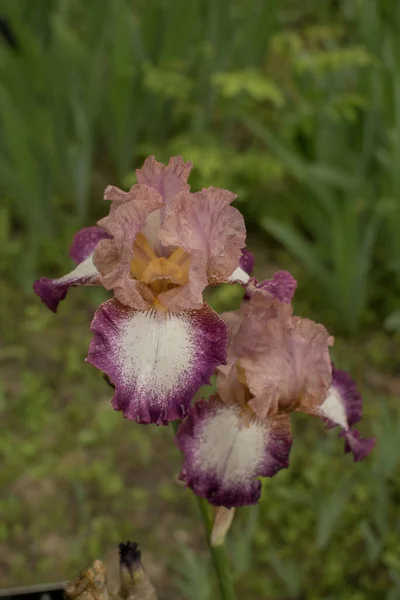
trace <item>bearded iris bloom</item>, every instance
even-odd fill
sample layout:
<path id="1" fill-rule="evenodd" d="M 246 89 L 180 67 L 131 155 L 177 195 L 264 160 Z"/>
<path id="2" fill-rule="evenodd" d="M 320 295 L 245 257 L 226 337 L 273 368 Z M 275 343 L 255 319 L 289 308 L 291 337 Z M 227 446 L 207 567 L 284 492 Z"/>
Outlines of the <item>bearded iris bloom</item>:
<path id="1" fill-rule="evenodd" d="M 180 478 L 197 494 L 205 498 L 212 504 L 229 508 L 256 503 L 261 495 L 259 476 L 272 477 L 281 469 L 288 467 L 292 440 L 290 418 L 292 412 L 298 411 L 317 416 L 329 427 L 339 426 L 346 441 L 345 451 L 353 451 L 355 460 L 359 460 L 370 452 L 374 444 L 374 439 L 362 440 L 358 432 L 351 429 L 352 425 L 361 418 L 361 398 L 353 382 L 347 374 L 332 367 L 329 348 L 334 342 L 323 325 L 292 315 L 291 300 L 297 283 L 289 273 L 280 272 L 271 280 L 260 284 L 251 279 L 248 288 L 248 299 L 239 310 L 223 315 L 229 326 L 229 338 L 227 364 L 217 368 L 216 395 L 207 400 L 201 400 L 193 406 L 187 419 L 180 426 L 177 433 L 177 444 L 184 455 L 184 463 Z"/>
<path id="2" fill-rule="evenodd" d="M 115 387 L 114 408 L 123 412 L 124 416 L 140 423 L 166 424 L 171 420 L 185 417 L 192 398 L 200 386 L 208 382 L 216 367 L 225 362 L 229 327 L 203 300 L 203 291 L 208 285 L 245 280 L 249 257 L 241 252 L 245 245 L 245 227 L 242 215 L 230 205 L 236 196 L 230 191 L 212 187 L 191 194 L 187 181 L 192 164 L 174 156 L 166 166 L 149 157 L 137 174 L 137 183 L 127 193 L 113 186 L 106 188 L 104 198 L 111 202 L 109 215 L 98 222 L 98 226 L 78 231 L 71 249 L 71 256 L 78 264 L 70 274 L 55 280 L 43 278 L 34 283 L 34 290 L 53 312 L 72 285 L 102 285 L 115 295 L 97 309 L 91 325 L 93 336 L 86 360 L 106 373 Z"/>

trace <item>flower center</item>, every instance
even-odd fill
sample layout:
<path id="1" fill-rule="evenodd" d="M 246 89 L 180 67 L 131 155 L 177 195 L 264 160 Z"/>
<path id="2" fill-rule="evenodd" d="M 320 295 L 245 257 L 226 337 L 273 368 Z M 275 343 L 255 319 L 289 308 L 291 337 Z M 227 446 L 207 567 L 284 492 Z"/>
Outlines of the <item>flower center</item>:
<path id="1" fill-rule="evenodd" d="M 136 237 L 133 249 L 133 258 L 130 264 L 130 273 L 133 278 L 146 284 L 157 294 L 172 288 L 187 284 L 189 279 L 190 255 L 180 248 L 175 249 L 169 257 L 158 257 L 144 234 L 139 233 Z"/>

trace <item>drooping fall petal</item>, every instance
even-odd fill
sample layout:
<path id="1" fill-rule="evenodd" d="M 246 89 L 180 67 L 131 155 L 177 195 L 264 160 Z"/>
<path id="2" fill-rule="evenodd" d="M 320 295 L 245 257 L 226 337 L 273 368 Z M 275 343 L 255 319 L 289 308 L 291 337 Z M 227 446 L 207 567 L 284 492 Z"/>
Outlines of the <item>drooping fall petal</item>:
<path id="1" fill-rule="evenodd" d="M 102 304 L 96 312 L 91 327 L 94 335 L 89 350 L 87 361 L 106 373 L 115 387 L 114 408 L 123 412 L 124 416 L 140 423 L 166 424 L 171 420 L 183 418 L 186 414 L 193 396 L 201 385 L 206 384 L 217 366 L 226 360 L 227 325 L 207 304 L 200 310 L 173 313 L 152 309 L 144 311 L 131 309 L 112 299 Z"/>
<path id="2" fill-rule="evenodd" d="M 157 190 L 165 202 L 168 201 L 180 192 L 185 191 L 189 191 L 190 187 L 187 181 L 192 168 L 192 163 L 189 161 L 185 162 L 181 156 L 171 157 L 167 166 L 157 161 L 154 156 L 149 156 L 145 161 L 142 168 L 136 170 L 137 180 L 139 184 L 145 184 Z"/>
<path id="3" fill-rule="evenodd" d="M 70 250 L 70 257 L 77 263 L 77 267 L 67 274 L 60 278 L 52 279 L 43 277 L 33 283 L 33 289 L 50 310 L 56 312 L 60 301 L 66 297 L 68 290 L 71 286 L 88 285 L 100 285 L 100 280 L 99 273 L 93 262 L 93 258 L 94 252 L 100 241 L 110 237 L 108 233 L 99 227 L 87 227 L 77 232 L 74 237 Z"/>
<path id="4" fill-rule="evenodd" d="M 177 434 L 177 445 L 184 454 L 184 464 L 180 477 L 196 494 L 205 498 L 213 505 L 229 508 L 256 503 L 261 495 L 261 484 L 257 476 L 272 477 L 281 469 L 287 467 L 291 443 L 290 423 L 288 415 L 279 415 L 263 422 L 257 419 L 242 413 L 237 407 L 224 405 L 217 397 L 211 397 L 209 401 L 201 400 L 192 407 L 187 418 L 179 427 Z"/>

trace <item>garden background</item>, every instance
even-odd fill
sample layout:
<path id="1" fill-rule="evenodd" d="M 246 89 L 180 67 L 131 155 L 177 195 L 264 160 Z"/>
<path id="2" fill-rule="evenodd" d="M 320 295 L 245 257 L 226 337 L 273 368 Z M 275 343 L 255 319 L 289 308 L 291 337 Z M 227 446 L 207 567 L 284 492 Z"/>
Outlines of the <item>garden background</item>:
<path id="1" fill-rule="evenodd" d="M 400 598 L 400 376 L 400 2 L 394 0 L 72 0 L 1 0 L 0 79 L 0 416 L 0 587 L 68 579 L 94 558 L 112 556 L 116 543 L 129 538 L 141 542 L 148 571 L 160 591 L 160 600 L 213 600 L 215 585 L 193 496 L 176 482 L 181 462 L 170 429 L 135 425 L 110 408 L 110 391 L 97 371 L 83 362 L 90 338 L 89 325 L 96 304 L 106 296 L 101 289 L 73 289 L 55 317 L 30 289 L 37 276 L 59 276 L 69 270 L 68 248 L 75 230 L 104 216 L 103 191 L 109 182 L 127 189 L 135 180 L 134 171 L 149 153 L 164 161 L 176 153 L 193 162 L 192 189 L 213 185 L 235 190 L 249 230 L 248 246 L 257 256 L 256 276 L 267 277 L 280 268 L 290 270 L 300 283 L 294 302 L 296 313 L 325 323 L 336 339 L 333 355 L 338 366 L 350 370 L 366 399 L 362 433 L 377 435 L 377 448 L 367 460 L 353 465 L 335 431 L 325 432 L 319 421 L 297 415 L 290 469 L 265 482 L 261 504 L 240 510 L 228 540 L 240 597 L 249 600 L 395 600 Z M 233 307 L 240 293 L 233 287 L 222 287 L 212 292 L 211 301 L 218 310 Z"/>

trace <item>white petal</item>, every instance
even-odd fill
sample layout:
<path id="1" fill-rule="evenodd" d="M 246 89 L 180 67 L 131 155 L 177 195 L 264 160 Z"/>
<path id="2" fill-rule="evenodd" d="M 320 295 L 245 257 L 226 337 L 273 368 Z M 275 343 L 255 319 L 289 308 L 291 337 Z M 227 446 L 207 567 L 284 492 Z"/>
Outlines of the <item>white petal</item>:
<path id="1" fill-rule="evenodd" d="M 233 273 L 228 277 L 228 281 L 232 281 L 233 282 L 237 281 L 245 284 L 249 282 L 250 277 L 241 267 L 237 267 Z"/>
<path id="2" fill-rule="evenodd" d="M 323 417 L 328 419 L 337 425 L 341 426 L 342 428 L 347 430 L 349 426 L 344 405 L 340 394 L 338 390 L 333 386 L 329 390 L 326 398 L 319 408 L 318 414 Z"/>

